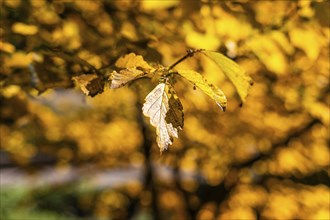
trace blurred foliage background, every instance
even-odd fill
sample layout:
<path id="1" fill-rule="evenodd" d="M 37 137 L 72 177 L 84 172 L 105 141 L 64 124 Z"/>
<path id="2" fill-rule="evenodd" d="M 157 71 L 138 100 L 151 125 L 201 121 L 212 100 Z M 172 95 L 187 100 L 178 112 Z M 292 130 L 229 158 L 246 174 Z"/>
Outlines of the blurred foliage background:
<path id="1" fill-rule="evenodd" d="M 0 194 L 0 219 L 171 219 L 175 220 L 192 219 L 244 219 L 313 219 L 330 220 L 329 161 L 329 36 L 329 1 L 256 1 L 172 0 L 162 1 L 108 0 L 1 0 L 0 49 L 1 53 L 0 90 L 1 109 Z M 191 85 L 178 78 L 175 87 L 185 110 L 185 127 L 169 150 L 160 155 L 155 140 L 155 131 L 142 115 L 141 107 L 145 97 L 158 82 L 142 79 L 117 90 L 108 89 L 92 98 L 84 95 L 71 79 L 75 76 L 96 71 L 103 74 L 111 69 L 119 57 L 131 52 L 142 55 L 145 60 L 169 66 L 185 54 L 187 48 L 202 48 L 221 52 L 239 63 L 255 81 L 246 102 L 242 108 L 234 88 L 212 61 L 197 55 L 181 63 L 180 67 L 199 71 L 224 91 L 228 99 L 228 112 L 222 113 L 215 103 Z"/>

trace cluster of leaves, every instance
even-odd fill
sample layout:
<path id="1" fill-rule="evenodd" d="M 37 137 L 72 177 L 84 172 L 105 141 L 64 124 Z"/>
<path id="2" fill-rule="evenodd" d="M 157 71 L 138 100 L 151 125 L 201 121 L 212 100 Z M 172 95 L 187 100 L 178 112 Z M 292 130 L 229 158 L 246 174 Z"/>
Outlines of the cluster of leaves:
<path id="1" fill-rule="evenodd" d="M 184 124 L 183 113 L 183 107 L 174 89 L 175 75 L 179 75 L 186 79 L 193 84 L 194 88 L 197 87 L 217 103 L 217 105 L 225 112 L 227 105 L 227 100 L 224 93 L 216 86 L 210 83 L 199 73 L 192 70 L 187 70 L 181 69 L 175 70 L 174 67 L 188 57 L 192 57 L 196 52 L 205 55 L 215 62 L 225 75 L 231 80 L 238 92 L 243 103 L 246 98 L 248 90 L 252 82 L 251 78 L 244 73 L 246 72 L 233 61 L 219 53 L 201 49 L 195 50 L 187 50 L 187 54 L 177 62 L 169 67 L 165 67 L 159 64 L 154 67 L 146 62 L 142 56 L 131 53 L 120 58 L 116 61 L 115 66 L 121 70 L 119 72 L 115 71 L 103 74 L 93 66 L 84 60 L 50 48 L 44 48 L 44 50 L 39 50 L 39 54 L 33 51 L 33 61 L 29 66 L 31 74 L 31 83 L 40 93 L 45 91 L 44 80 L 38 78 L 42 68 L 41 62 L 51 62 L 50 57 L 59 57 L 68 62 L 73 62 L 78 64 L 82 67 L 88 67 L 92 74 L 82 74 L 72 77 L 86 95 L 93 97 L 98 94 L 103 93 L 105 84 L 110 84 L 110 89 L 115 89 L 121 87 L 134 80 L 144 77 L 152 78 L 155 77 L 160 77 L 158 86 L 147 96 L 145 105 L 143 107 L 143 111 L 144 115 L 150 117 L 151 124 L 156 127 L 157 137 L 157 142 L 161 152 L 167 149 L 172 143 L 174 137 L 178 138 L 178 131 L 182 129 Z M 55 84 L 50 87 L 56 86 L 60 86 Z M 51 79 L 52 84 L 54 79 Z"/>
<path id="2" fill-rule="evenodd" d="M 226 110 L 227 100 L 224 94 L 219 88 L 214 85 L 209 83 L 201 74 L 191 70 L 174 70 L 173 68 L 180 62 L 187 58 L 192 56 L 196 53 L 200 53 L 209 57 L 220 67 L 223 72 L 234 84 L 242 100 L 245 101 L 249 86 L 252 85 L 252 81 L 239 66 L 228 58 L 221 54 L 214 52 L 199 49 L 197 50 L 188 50 L 186 55 L 177 62 L 169 67 L 165 67 L 160 65 L 153 67 L 144 60 L 142 56 L 131 53 L 122 57 L 116 61 L 115 66 L 122 69 L 118 72 L 114 71 L 109 75 L 110 83 L 110 88 L 115 89 L 125 85 L 134 80 L 144 77 L 152 78 L 156 76 L 160 77 L 159 83 L 148 95 L 143 106 L 143 114 L 150 118 L 151 124 L 156 128 L 157 138 L 157 142 L 161 152 L 167 149 L 172 143 L 174 137 L 178 138 L 178 131 L 183 129 L 184 121 L 183 107 L 174 89 L 173 85 L 175 75 L 180 75 L 192 83 L 194 87 L 198 87 L 207 95 L 215 101 L 220 108 L 224 111 Z M 103 86 L 101 86 L 100 79 L 97 75 L 88 75 L 84 74 L 73 78 L 78 83 L 85 94 L 93 97 L 97 93 L 103 93 Z"/>
<path id="3" fill-rule="evenodd" d="M 36 0 L 3 0 L 0 4 L 1 9 L 0 42 L 0 92 L 1 168 L 14 166 L 38 172 L 49 166 L 63 174 L 70 169 L 93 166 L 93 172 L 79 173 L 79 181 L 84 184 L 95 181 L 113 182 L 98 177 L 98 172 L 121 168 L 115 175 L 109 173 L 107 177 L 127 177 L 118 187 L 114 187 L 112 192 L 103 189 L 97 197 L 83 195 L 74 206 L 62 202 L 50 207 L 57 213 L 61 205 L 74 210 L 86 210 L 92 218 L 109 218 L 128 219 L 144 211 L 165 219 L 328 219 L 329 213 L 329 70 L 329 1 L 308 0 L 288 1 L 138 1 L 74 0 L 58 1 Z M 145 125 L 141 112 L 145 98 L 158 84 L 164 83 L 169 105 L 177 105 L 177 95 L 185 111 L 184 130 L 180 132 L 180 138 L 174 141 L 170 151 L 160 157 L 154 135 Z M 166 72 L 173 62 L 185 54 L 187 48 L 205 48 L 204 52 L 218 51 L 234 60 L 254 79 L 254 85 L 242 109 L 237 108 L 241 102 L 236 98 L 235 86 L 220 73 L 219 67 L 200 51 Z M 209 100 L 208 92 L 212 96 L 214 89 L 195 89 L 186 83 L 192 76 L 196 87 L 204 85 L 204 78 L 220 87 L 228 100 L 226 114 L 220 114 L 218 106 Z M 131 52 L 141 55 L 151 67 L 115 66 L 116 59 Z M 107 90 L 117 80 L 152 72 L 150 67 L 159 71 L 142 78 L 131 87 L 124 86 L 117 90 Z M 31 183 L 26 179 L 16 181 L 1 176 L 1 183 Z M 30 197 L 31 205 L 43 201 L 42 197 Z M 12 213 L 25 205 L 21 204 L 7 207 Z M 74 89 L 74 80 L 88 96 Z M 162 62 L 164 69 L 152 64 Z M 136 169 L 146 171 L 137 176 Z M 56 193 L 50 185 L 49 194 Z M 176 111 L 173 115 L 180 115 L 182 111 Z M 174 129 L 180 122 L 173 122 Z M 51 175 L 56 181 L 60 177 Z"/>

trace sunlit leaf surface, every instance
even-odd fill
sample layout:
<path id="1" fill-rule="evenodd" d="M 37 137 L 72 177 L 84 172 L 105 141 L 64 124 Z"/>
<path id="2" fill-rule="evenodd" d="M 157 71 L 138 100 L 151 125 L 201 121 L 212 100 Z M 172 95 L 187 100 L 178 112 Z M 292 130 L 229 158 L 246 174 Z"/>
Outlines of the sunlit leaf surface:
<path id="1" fill-rule="evenodd" d="M 120 58 L 116 61 L 115 65 L 120 68 L 141 68 L 146 71 L 150 71 L 154 69 L 154 68 L 149 65 L 143 58 L 141 55 L 137 55 L 133 53 L 130 53 Z"/>
<path id="2" fill-rule="evenodd" d="M 149 93 L 143 106 L 143 114 L 148 117 L 150 117 L 150 123 L 156 128 L 157 138 L 157 142 L 161 152 L 167 149 L 170 144 L 171 146 L 174 137 L 178 138 L 178 131 L 183 128 L 183 116 L 182 107 L 181 103 L 178 98 L 173 96 L 175 95 L 173 91 L 169 91 L 169 86 L 164 83 L 160 83 L 156 88 Z"/>
<path id="3" fill-rule="evenodd" d="M 177 70 L 177 73 L 183 77 L 191 82 L 195 86 L 202 90 L 205 94 L 212 98 L 223 111 L 227 110 L 226 109 L 227 104 L 227 100 L 224 93 L 217 87 L 214 85 L 208 82 L 207 81 L 200 73 L 190 70 Z"/>
<path id="4" fill-rule="evenodd" d="M 249 87 L 252 85 L 252 80 L 239 65 L 225 56 L 220 53 L 209 51 L 205 50 L 207 51 L 200 51 L 207 56 L 217 64 L 225 75 L 227 76 L 234 85 L 242 101 L 245 102 Z"/>
<path id="5" fill-rule="evenodd" d="M 134 68 L 128 68 L 126 69 L 118 71 L 120 72 L 114 71 L 112 72 L 110 77 L 111 81 L 111 85 L 110 88 L 114 89 L 123 86 L 129 82 L 135 79 L 137 79 L 145 76 L 146 74 L 143 72 Z"/>
<path id="6" fill-rule="evenodd" d="M 134 53 L 131 53 L 119 58 L 116 62 L 115 65 L 120 68 L 125 68 L 117 72 L 118 71 L 113 71 L 110 77 L 111 83 L 110 88 L 114 89 L 122 86 L 135 79 L 137 79 L 143 77 L 148 77 L 153 76 L 151 72 L 155 69 L 151 66 L 145 61 L 144 61 L 143 57 L 139 55 L 135 55 Z"/>

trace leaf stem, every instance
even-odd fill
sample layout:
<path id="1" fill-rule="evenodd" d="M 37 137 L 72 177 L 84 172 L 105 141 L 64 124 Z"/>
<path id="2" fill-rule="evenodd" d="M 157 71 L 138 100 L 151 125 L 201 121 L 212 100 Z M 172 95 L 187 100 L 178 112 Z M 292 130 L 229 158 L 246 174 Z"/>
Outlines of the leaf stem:
<path id="1" fill-rule="evenodd" d="M 186 59 L 193 56 L 196 52 L 199 52 L 205 50 L 203 49 L 189 49 L 185 52 L 187 52 L 187 54 L 181 58 L 169 67 L 168 66 L 168 70 L 171 70 L 172 69 L 177 65 Z"/>

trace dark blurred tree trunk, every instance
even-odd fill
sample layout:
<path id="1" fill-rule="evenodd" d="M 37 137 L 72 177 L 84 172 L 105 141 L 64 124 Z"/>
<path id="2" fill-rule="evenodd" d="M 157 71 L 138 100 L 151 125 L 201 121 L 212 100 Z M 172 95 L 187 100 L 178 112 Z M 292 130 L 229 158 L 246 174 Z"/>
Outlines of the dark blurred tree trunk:
<path id="1" fill-rule="evenodd" d="M 136 91 L 137 96 L 137 100 L 136 104 L 137 110 L 139 113 L 137 115 L 137 120 L 139 124 L 142 133 L 143 139 L 142 144 L 142 148 L 145 159 L 145 165 L 144 163 L 145 168 L 144 181 L 144 190 L 146 191 L 150 191 L 151 195 L 151 205 L 153 217 L 153 219 L 158 220 L 162 219 L 161 218 L 159 213 L 158 200 L 158 196 L 154 180 L 154 171 L 152 165 L 151 153 L 152 145 L 152 141 L 150 138 L 150 133 L 148 129 L 147 125 L 144 120 L 143 115 L 143 114 L 139 112 L 141 111 L 143 104 L 142 102 L 143 98 L 138 91 L 137 93 Z"/>

